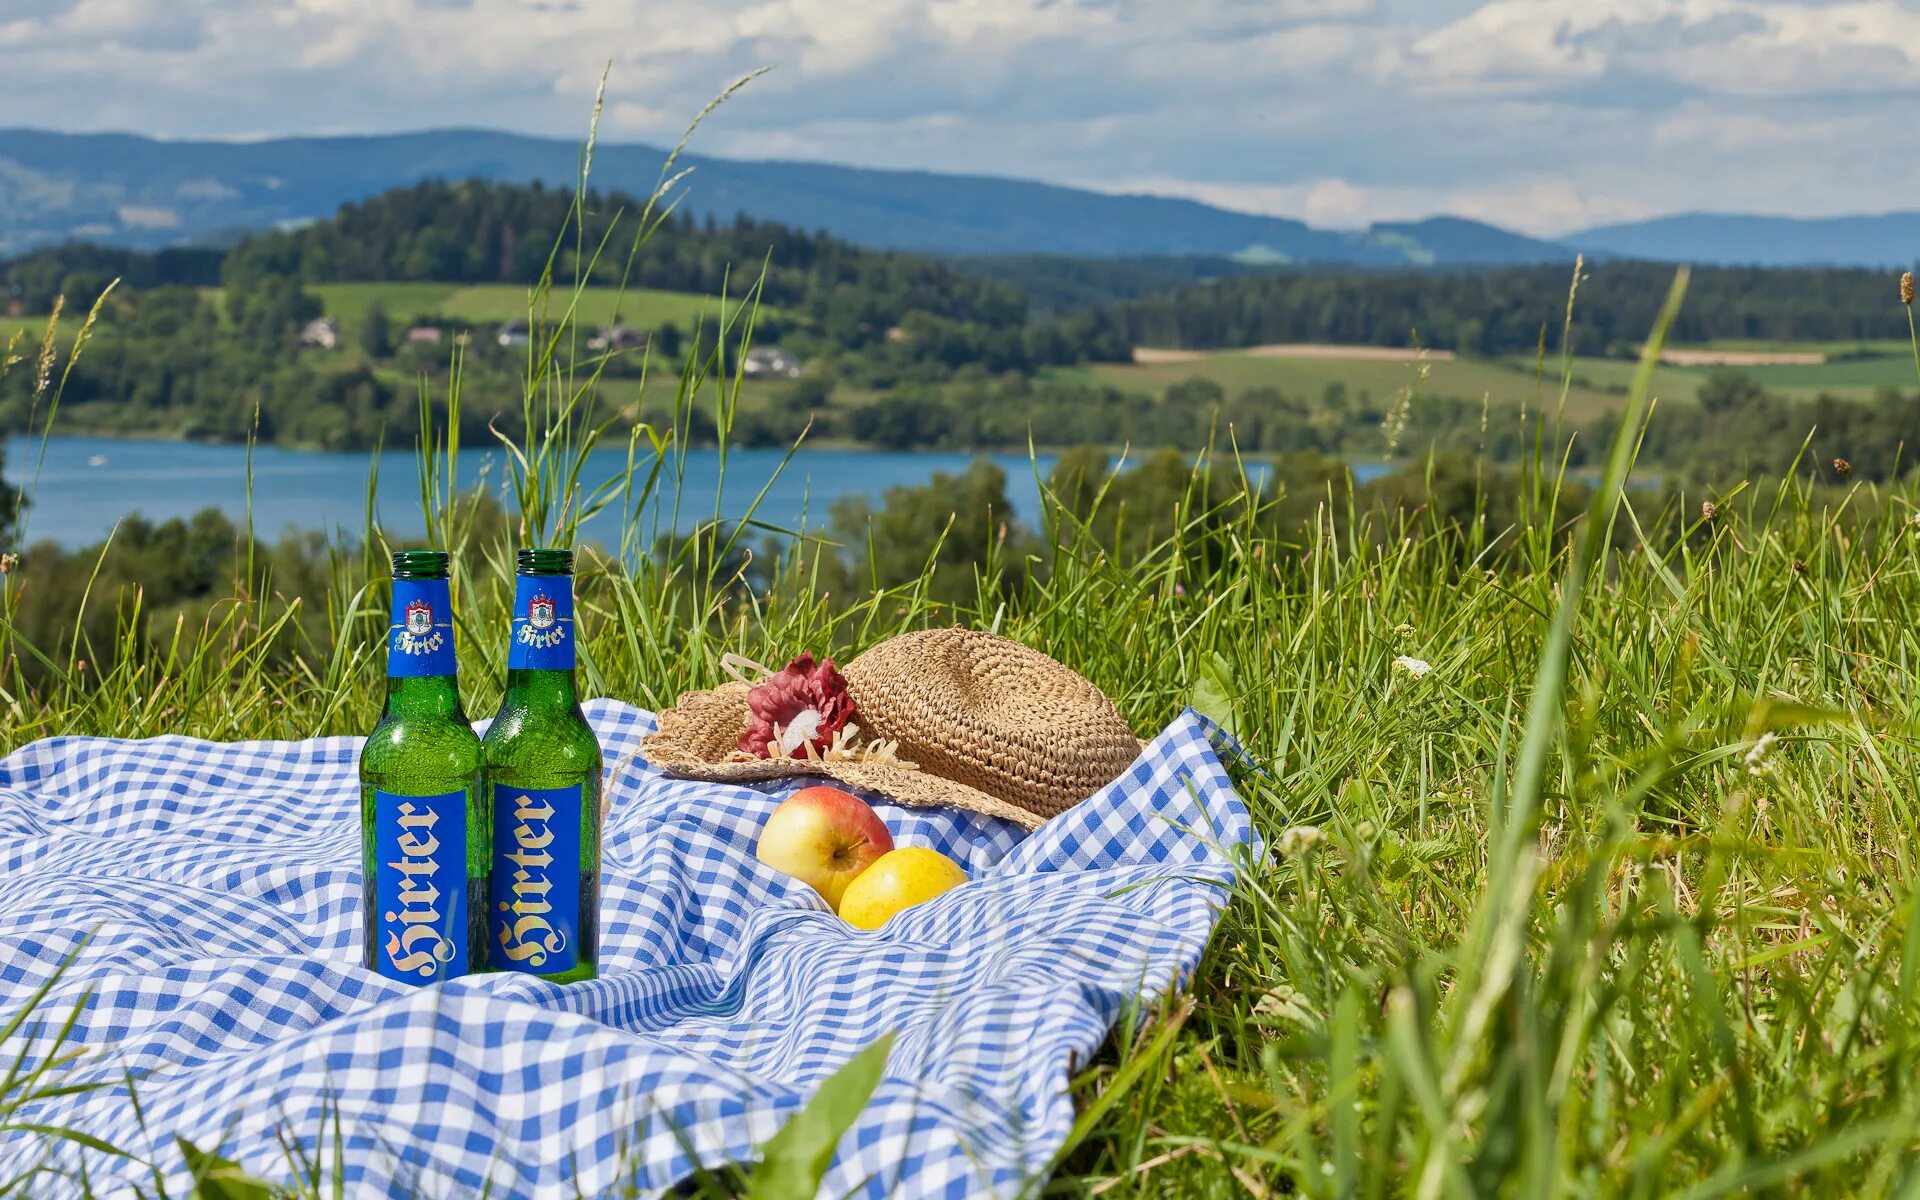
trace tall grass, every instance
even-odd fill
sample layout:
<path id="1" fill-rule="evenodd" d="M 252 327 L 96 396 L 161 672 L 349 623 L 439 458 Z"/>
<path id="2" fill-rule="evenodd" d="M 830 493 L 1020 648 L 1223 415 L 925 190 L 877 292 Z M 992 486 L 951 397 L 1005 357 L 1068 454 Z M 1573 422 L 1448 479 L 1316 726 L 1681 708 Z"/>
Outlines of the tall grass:
<path id="1" fill-rule="evenodd" d="M 707 519 L 693 537 L 658 539 L 705 498 L 680 494 L 678 465 L 691 406 L 709 405 L 726 440 L 750 300 L 707 358 L 683 364 L 673 419 L 626 432 L 631 470 L 614 490 L 581 496 L 579 462 L 623 426 L 591 358 L 579 355 L 567 296 L 549 283 L 533 293 L 525 443 L 505 447 L 517 521 L 503 526 L 451 482 L 454 445 L 423 416 L 418 469 L 429 536 L 456 553 L 460 648 L 476 711 L 498 699 L 511 546 L 520 539 L 580 544 L 590 554 L 579 609 L 591 690 L 654 708 L 718 679 L 725 650 L 769 661 L 805 649 L 844 657 L 896 632 L 956 620 L 996 628 L 1084 671 L 1147 733 L 1193 701 L 1229 724 L 1260 765 L 1241 781 L 1271 854 L 1242 880 L 1200 969 L 1177 1001 L 1129 1018 L 1074 1084 L 1084 1115 L 1046 1192 L 1089 1195 L 1552 1196 L 1783 1193 L 1913 1195 L 1920 1120 L 1920 905 L 1915 905 L 1920 493 L 1860 486 L 1838 501 L 1791 476 L 1698 517 L 1643 511 L 1649 497 L 1623 490 L 1662 329 L 1653 331 L 1618 442 L 1586 512 L 1571 511 L 1546 444 L 1524 481 L 1516 526 L 1454 525 L 1420 510 L 1369 519 L 1337 488 L 1304 529 L 1280 528 L 1227 452 L 1197 462 L 1191 496 L 1162 541 L 1132 558 L 1110 553 L 1087 515 L 1046 496 L 1040 561 L 979 563 L 969 601 L 935 604 L 927 582 L 823 596 L 821 555 L 861 551 L 787 539 L 751 589 L 737 566 L 745 528 Z M 0 624 L 0 661 L 31 654 L 56 668 L 48 685 L 7 694 L 0 735 L 7 747 L 50 733 L 296 737 L 365 730 L 375 717 L 384 619 L 367 584 L 383 534 L 371 527 L 364 548 L 342 548 L 326 596 L 276 597 L 269 581 L 196 627 L 141 646 L 137 598 L 121 597 L 125 646 L 26 647 Z M 297 605 L 324 605 L 330 637 L 282 667 L 271 655 Z M 618 536 L 590 546 L 579 525 L 596 508 L 620 512 Z M 24 572 L 6 579 L 10 619 Z"/>

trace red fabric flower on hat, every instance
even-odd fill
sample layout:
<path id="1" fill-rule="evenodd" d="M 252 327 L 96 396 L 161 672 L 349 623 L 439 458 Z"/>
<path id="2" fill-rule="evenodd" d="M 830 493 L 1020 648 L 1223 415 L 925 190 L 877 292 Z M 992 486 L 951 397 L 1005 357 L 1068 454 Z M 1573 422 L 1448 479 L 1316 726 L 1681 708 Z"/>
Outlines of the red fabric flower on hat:
<path id="1" fill-rule="evenodd" d="M 853 714 L 854 706 L 843 678 L 830 658 L 817 664 L 810 654 L 800 654 L 784 668 L 751 688 L 748 694 L 750 713 L 746 727 L 737 744 L 740 751 L 762 758 L 771 758 L 770 743 L 777 745 L 781 757 L 806 759 L 808 746 L 824 752 Z"/>

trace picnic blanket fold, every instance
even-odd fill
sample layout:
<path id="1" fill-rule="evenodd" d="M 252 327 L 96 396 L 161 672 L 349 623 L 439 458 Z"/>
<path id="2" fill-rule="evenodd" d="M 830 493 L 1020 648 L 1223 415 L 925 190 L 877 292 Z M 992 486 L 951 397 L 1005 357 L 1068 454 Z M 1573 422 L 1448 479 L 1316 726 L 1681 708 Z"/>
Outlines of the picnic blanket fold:
<path id="1" fill-rule="evenodd" d="M 805 780 L 749 787 L 668 779 L 637 754 L 652 715 L 612 701 L 586 706 L 606 752 L 602 978 L 563 988 L 521 975 L 478 975 L 423 990 L 381 979 L 360 966 L 358 739 L 222 743 L 181 739 L 48 738 L 0 759 L 0 1021 L 51 980 L 43 1034 L 80 1007 L 71 1041 L 88 1052 L 60 1076 L 101 1086 L 33 1104 L 31 1121 L 85 1131 L 126 1151 L 123 1158 L 28 1134 L 0 1135 L 0 1180 L 39 1168 L 32 1195 L 80 1190 L 59 1172 L 84 1168 L 96 1193 L 162 1176 L 177 1194 L 189 1178 L 174 1132 L 270 1178 L 289 1174 L 286 1141 L 342 1172 L 353 1195 L 556 1197 L 672 1185 L 695 1165 L 747 1160 L 829 1073 L 884 1031 L 897 1034 L 883 1083 L 840 1147 L 823 1195 L 1009 1196 L 1044 1170 L 1072 1124 L 1067 1069 L 1089 1058 L 1127 1002 L 1163 993 L 1193 970 L 1235 874 L 1259 842 L 1211 743 L 1221 733 L 1191 710 L 1174 721 L 1110 787 L 1031 834 L 974 813 L 877 805 L 899 844 L 932 846 L 964 863 L 974 881 L 869 933 L 847 928 L 810 889 L 760 864 L 751 853 L 766 814 Z M 144 1127 L 127 1101 L 126 1078 L 138 1091 Z M 331 1162 L 337 1125 L 346 1161 Z"/>

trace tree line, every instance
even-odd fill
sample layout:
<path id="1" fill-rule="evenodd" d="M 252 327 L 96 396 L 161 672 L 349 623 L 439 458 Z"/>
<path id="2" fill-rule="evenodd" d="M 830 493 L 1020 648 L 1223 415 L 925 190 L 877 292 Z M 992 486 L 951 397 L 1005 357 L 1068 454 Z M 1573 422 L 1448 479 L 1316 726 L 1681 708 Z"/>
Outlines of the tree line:
<path id="1" fill-rule="evenodd" d="M 0 264 L 0 305 L 8 302 L 25 314 L 49 314 L 57 298 L 64 297 L 70 306 L 89 306 L 115 281 L 131 291 L 170 286 L 203 288 L 219 286 L 226 250 L 207 247 L 184 247 L 142 251 L 79 242 L 46 247 Z"/>
<path id="2" fill-rule="evenodd" d="M 1214 279 L 1092 309 L 1099 319 L 1117 328 L 1128 344 L 1203 349 L 1300 342 L 1432 347 L 1488 355 L 1561 348 L 1572 272 L 1560 266 L 1521 266 L 1483 269 L 1323 271 L 1292 269 Z M 1895 281 L 1885 272 L 1851 268 L 1701 268 L 1694 268 L 1685 305 L 1668 337 L 1677 343 L 1740 338 L 1781 342 L 1907 338 L 1905 313 L 1895 301 Z M 1577 355 L 1630 355 L 1654 324 L 1675 270 L 1671 265 L 1610 260 L 1586 267 L 1578 286 L 1569 345 Z M 1096 318 L 1067 312 L 1058 318 L 1064 325 Z"/>

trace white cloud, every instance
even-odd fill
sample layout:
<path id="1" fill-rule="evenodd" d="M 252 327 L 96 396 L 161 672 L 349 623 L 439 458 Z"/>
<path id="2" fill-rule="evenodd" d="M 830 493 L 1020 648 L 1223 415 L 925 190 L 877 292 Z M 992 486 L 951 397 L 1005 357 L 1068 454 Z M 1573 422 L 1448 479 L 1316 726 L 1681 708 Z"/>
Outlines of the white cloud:
<path id="1" fill-rule="evenodd" d="M 1163 176 L 1134 179 L 1101 190 L 1183 196 L 1238 211 L 1296 218 L 1320 227 L 1340 229 L 1361 228 L 1376 222 L 1411 221 L 1441 213 L 1473 218 L 1534 235 L 1553 236 L 1571 230 L 1654 215 L 1658 210 L 1644 201 L 1591 191 L 1565 177 L 1540 175 L 1509 180 L 1493 186 L 1471 185 L 1443 188 L 1420 186 L 1369 186 L 1336 176 L 1283 185 L 1208 183 Z"/>
<path id="2" fill-rule="evenodd" d="M 1805 114 L 1793 117 L 1754 111 L 1728 111 L 1725 107 L 1702 101 L 1687 101 L 1653 122 L 1650 133 L 1651 144 L 1658 149 L 1699 153 L 1781 153 L 1795 146 L 1815 147 L 1832 143 L 1838 138 L 1871 134 L 1858 117 Z"/>
<path id="3" fill-rule="evenodd" d="M 1786 97 L 1920 87 L 1920 15 L 1895 0 L 1859 0 L 1837 4 L 1768 2 L 1764 0 L 1491 0 L 1464 17 L 1421 36 L 1406 48 L 1389 49 L 1380 67 L 1441 92 L 1550 92 L 1609 77 L 1653 81 L 1726 96 Z"/>
<path id="4" fill-rule="evenodd" d="M 0 0 L 0 109 L 7 124 L 229 136 L 479 125 L 577 137 L 604 67 L 612 66 L 603 137 L 668 141 L 717 90 L 749 68 L 775 66 L 702 129 L 697 150 L 1027 176 L 1122 190 L 1151 190 L 1344 227 L 1451 211 L 1542 234 L 1680 208 L 1736 208 L 1799 212 L 1900 208 L 1920 139 L 1909 109 L 1920 88 L 1920 0 L 969 0 L 76 0 Z"/>
<path id="5" fill-rule="evenodd" d="M 1343 178 L 1326 177 L 1285 184 L 1210 182 L 1157 174 L 1121 181 L 1084 180 L 1084 186 L 1117 193 L 1177 196 L 1236 211 L 1296 218 L 1327 228 L 1361 228 L 1374 221 L 1398 219 L 1405 216 L 1426 215 L 1427 210 L 1407 207 L 1409 200 L 1418 205 L 1413 196 L 1390 189 L 1365 187 Z"/>

